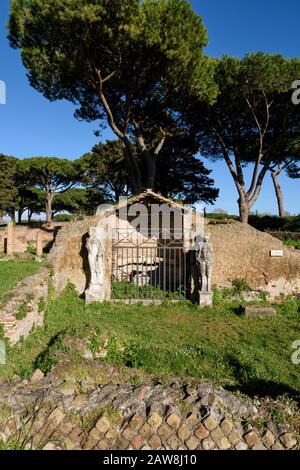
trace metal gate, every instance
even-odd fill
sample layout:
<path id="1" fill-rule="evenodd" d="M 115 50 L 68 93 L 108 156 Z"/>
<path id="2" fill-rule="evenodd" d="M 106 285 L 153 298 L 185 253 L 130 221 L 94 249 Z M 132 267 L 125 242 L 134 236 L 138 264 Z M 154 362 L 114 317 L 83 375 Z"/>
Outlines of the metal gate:
<path id="1" fill-rule="evenodd" d="M 148 302 L 160 302 L 164 300 L 177 301 L 183 300 L 187 298 L 187 286 L 188 272 L 187 253 L 184 253 L 182 237 L 177 237 L 171 232 L 160 232 L 154 237 L 150 238 L 135 230 L 136 229 L 116 229 L 112 250 L 112 287 L 111 298 L 114 300 L 121 300 L 129 302 L 141 301 Z"/>

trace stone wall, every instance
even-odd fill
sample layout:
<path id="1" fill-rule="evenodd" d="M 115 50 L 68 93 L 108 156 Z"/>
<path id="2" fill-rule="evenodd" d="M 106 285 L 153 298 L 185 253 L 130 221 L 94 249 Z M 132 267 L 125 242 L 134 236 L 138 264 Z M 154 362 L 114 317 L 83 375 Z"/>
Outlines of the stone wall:
<path id="1" fill-rule="evenodd" d="M 286 294 L 300 293 L 300 251 L 287 247 L 279 240 L 265 233 L 259 231 L 250 226 L 237 222 L 223 224 L 208 224 L 207 229 L 211 234 L 211 238 L 214 250 L 213 283 L 219 286 L 231 286 L 232 281 L 237 278 L 244 278 L 251 288 L 269 291 L 274 298 L 282 293 Z M 283 257 L 270 257 L 270 250 L 283 250 Z"/>
<path id="2" fill-rule="evenodd" d="M 12 384 L 0 384 L 0 439 L 7 443 L 13 440 L 17 441 L 26 436 L 25 440 L 27 448 L 51 450 L 79 450 L 83 449 L 110 450 L 239 450 L 287 450 L 296 449 L 299 444 L 293 426 L 286 423 L 299 419 L 299 409 L 296 403 L 286 405 L 279 400 L 242 398 L 208 383 L 201 383 L 193 385 L 178 383 L 175 378 L 171 385 L 147 385 L 135 386 L 128 383 L 113 381 L 114 370 L 111 366 L 103 365 L 102 376 L 107 378 L 97 385 L 87 378 L 77 381 L 70 378 L 65 382 L 52 373 L 45 377 L 40 371 L 35 371 L 30 382 L 25 381 Z M 286 422 L 272 421 L 272 416 L 285 416 Z M 101 368 L 99 363 L 93 367 Z"/>
<path id="3" fill-rule="evenodd" d="M 2 325 L 4 332 L 11 344 L 15 344 L 23 337 L 27 337 L 34 326 L 39 326 L 43 324 L 43 311 L 48 295 L 48 287 L 50 275 L 47 269 L 42 268 L 34 275 L 26 278 L 17 284 L 13 291 L 13 298 L 9 300 L 0 311 L 0 325 Z"/>
<path id="4" fill-rule="evenodd" d="M 89 228 L 97 225 L 100 220 L 104 220 L 104 215 L 100 214 L 93 217 L 88 217 L 82 221 L 68 222 L 58 233 L 55 242 L 49 256 L 49 260 L 53 269 L 53 281 L 54 287 L 57 293 L 61 292 L 68 282 L 72 282 L 80 293 L 83 293 L 88 286 L 90 277 L 88 261 L 88 253 L 85 245 L 88 235 Z"/>
<path id="5" fill-rule="evenodd" d="M 58 231 L 61 227 L 63 223 L 54 223 L 50 229 L 41 224 L 41 227 L 27 226 L 21 226 L 11 224 L 0 230 L 0 252 L 4 252 L 10 254 L 17 253 L 24 253 L 27 251 L 28 243 L 32 242 L 35 246 L 39 239 L 43 247 L 46 247 L 49 243 L 51 244 L 54 240 Z M 8 245 L 9 243 L 9 253 L 7 251 Z M 8 231 L 9 233 L 9 241 L 8 238 Z"/>

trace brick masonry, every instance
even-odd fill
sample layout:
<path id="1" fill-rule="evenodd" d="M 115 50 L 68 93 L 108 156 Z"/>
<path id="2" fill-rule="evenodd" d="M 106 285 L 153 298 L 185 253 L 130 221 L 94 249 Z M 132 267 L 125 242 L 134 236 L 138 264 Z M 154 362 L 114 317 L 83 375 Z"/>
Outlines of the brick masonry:
<path id="1" fill-rule="evenodd" d="M 299 418 L 299 409 L 296 404 L 287 406 L 278 402 L 253 400 L 239 397 L 207 383 L 184 387 L 176 382 L 169 385 L 143 385 L 136 387 L 128 383 L 108 382 L 96 385 L 87 379 L 79 381 L 69 378 L 68 382 L 64 382 L 51 373 L 46 378 L 37 370 L 29 383 L 25 381 L 12 384 L 0 384 L 0 438 L 5 442 L 16 439 L 28 431 L 26 443 L 28 448 L 67 450 L 95 449 L 100 450 L 122 450 L 127 449 L 164 450 L 291 450 L 299 447 L 299 437 L 290 425 L 273 422 L 271 418 L 271 410 L 280 405 L 285 412 Z"/>
<path id="2" fill-rule="evenodd" d="M 26 278 L 17 284 L 13 291 L 13 297 L 7 301 L 5 305 L 0 310 L 0 325 L 2 325 L 5 335 L 11 344 L 15 344 L 22 338 L 27 337 L 34 326 L 39 326 L 43 324 L 43 305 L 46 301 L 48 297 L 48 289 L 50 277 L 49 271 L 45 268 L 40 268 L 38 272 L 34 275 Z"/>

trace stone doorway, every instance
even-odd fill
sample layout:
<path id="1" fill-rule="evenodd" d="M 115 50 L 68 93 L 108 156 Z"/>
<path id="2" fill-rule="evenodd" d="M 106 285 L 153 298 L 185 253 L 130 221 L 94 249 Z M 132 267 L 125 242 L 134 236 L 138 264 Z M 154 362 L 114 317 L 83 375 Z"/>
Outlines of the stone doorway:
<path id="1" fill-rule="evenodd" d="M 135 229 L 116 229 L 112 247 L 112 263 L 111 296 L 112 300 L 122 300 L 130 303 L 139 301 L 157 303 L 167 300 L 176 302 L 188 298 L 189 286 L 189 253 L 184 251 L 183 240 L 182 236 L 176 236 L 170 232 L 159 233 L 154 237 L 147 237 Z"/>

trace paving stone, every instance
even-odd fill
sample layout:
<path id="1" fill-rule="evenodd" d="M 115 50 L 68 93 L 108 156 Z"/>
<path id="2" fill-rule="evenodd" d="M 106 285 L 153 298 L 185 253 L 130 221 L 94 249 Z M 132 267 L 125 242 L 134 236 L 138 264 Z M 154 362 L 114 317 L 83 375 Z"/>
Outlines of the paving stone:
<path id="1" fill-rule="evenodd" d="M 122 436 L 119 436 L 115 444 L 115 450 L 126 450 L 129 446 L 130 444 L 131 443 Z"/>
<path id="2" fill-rule="evenodd" d="M 151 428 L 158 429 L 162 422 L 162 417 L 156 412 L 154 412 L 148 419 L 148 423 Z"/>
<path id="3" fill-rule="evenodd" d="M 187 445 L 188 450 L 195 450 L 199 446 L 199 442 L 197 438 L 196 437 L 192 435 L 189 439 L 185 441 L 186 447 Z"/>
<path id="4" fill-rule="evenodd" d="M 211 393 L 210 395 L 209 393 L 208 399 L 208 403 L 211 407 L 215 407 L 219 405 L 220 401 L 218 397 L 215 394 Z"/>
<path id="5" fill-rule="evenodd" d="M 69 435 L 72 430 L 74 426 L 73 423 L 65 419 L 65 420 L 62 421 L 58 428 L 62 434 L 67 435 Z"/>
<path id="6" fill-rule="evenodd" d="M 146 439 L 149 439 L 153 434 L 153 429 L 148 425 L 150 424 L 146 423 L 140 428 L 139 433 L 140 435 Z"/>
<path id="7" fill-rule="evenodd" d="M 255 446 L 258 443 L 259 439 L 257 435 L 254 431 L 251 431 L 245 435 L 244 438 L 248 446 L 251 447 Z"/>
<path id="8" fill-rule="evenodd" d="M 178 436 L 182 441 L 186 441 L 190 436 L 191 435 L 191 431 L 189 427 L 185 424 L 183 424 L 179 427 L 178 432 Z"/>
<path id="9" fill-rule="evenodd" d="M 229 450 L 231 448 L 231 444 L 229 440 L 225 437 L 224 437 L 220 439 L 217 444 L 220 450 Z"/>
<path id="10" fill-rule="evenodd" d="M 131 441 L 136 434 L 136 432 L 133 428 L 128 425 L 123 431 L 122 435 L 126 440 Z"/>
<path id="11" fill-rule="evenodd" d="M 135 435 L 131 441 L 131 442 L 133 449 L 137 450 L 141 449 L 144 443 L 144 439 L 139 435 Z"/>
<path id="12" fill-rule="evenodd" d="M 32 383 L 36 383 L 40 381 L 44 378 L 44 374 L 40 369 L 36 369 L 32 375 L 30 379 L 31 384 Z"/>
<path id="13" fill-rule="evenodd" d="M 146 394 L 149 389 L 149 387 L 147 386 L 139 386 L 141 387 L 137 387 L 133 392 L 133 396 L 137 399 L 140 400 L 144 400 Z"/>
<path id="14" fill-rule="evenodd" d="M 235 445 L 235 449 L 239 451 L 243 451 L 248 450 L 248 445 L 244 442 L 241 441 L 239 442 Z"/>
<path id="15" fill-rule="evenodd" d="M 72 450 L 76 447 L 76 443 L 68 437 L 64 439 L 64 445 L 66 450 Z"/>
<path id="16" fill-rule="evenodd" d="M 51 442 L 49 442 L 43 447 L 43 451 L 44 450 L 48 451 L 57 450 L 57 448 L 55 444 Z"/>
<path id="17" fill-rule="evenodd" d="M 69 438 L 73 440 L 75 442 L 79 442 L 80 440 L 80 435 L 82 434 L 82 430 L 78 426 L 74 426 L 72 430 L 70 434 L 69 433 Z"/>
<path id="18" fill-rule="evenodd" d="M 237 443 L 241 441 L 242 437 L 240 433 L 236 430 L 234 428 L 228 436 L 228 440 L 229 439 L 232 445 L 236 445 Z"/>
<path id="19" fill-rule="evenodd" d="M 162 441 L 162 442 L 166 442 L 170 436 L 173 431 L 166 423 L 164 424 L 162 424 L 158 430 L 157 433 L 160 437 Z"/>
<path id="20" fill-rule="evenodd" d="M 103 433 L 99 431 L 96 426 L 89 432 L 89 437 L 95 441 L 96 442 L 98 442 L 99 441 L 102 434 Z"/>
<path id="21" fill-rule="evenodd" d="M 107 450 L 109 449 L 109 445 L 105 438 L 101 438 L 101 439 L 98 443 L 96 447 L 99 450 Z"/>
<path id="22" fill-rule="evenodd" d="M 118 434 L 117 430 L 113 427 L 112 427 L 106 432 L 105 436 L 108 441 L 112 441 L 116 440 L 119 434 Z"/>
<path id="23" fill-rule="evenodd" d="M 210 434 L 210 437 L 215 441 L 213 442 L 218 443 L 223 437 L 224 439 L 224 434 L 219 426 L 213 430 Z"/>
<path id="24" fill-rule="evenodd" d="M 103 416 L 97 421 L 96 426 L 97 430 L 98 429 L 100 433 L 105 434 L 110 427 L 110 423 L 111 424 L 107 417 Z"/>
<path id="25" fill-rule="evenodd" d="M 232 431 L 234 426 L 232 421 L 226 418 L 222 421 L 222 422 L 220 426 L 225 436 L 228 436 Z"/>
<path id="26" fill-rule="evenodd" d="M 168 416 L 167 420 L 167 424 L 173 428 L 173 429 L 177 429 L 179 426 L 181 422 L 181 420 L 177 414 L 176 413 L 172 413 Z"/>
<path id="27" fill-rule="evenodd" d="M 200 441 L 206 438 L 209 434 L 209 433 L 205 427 L 204 428 L 203 424 L 199 424 L 201 425 L 194 431 L 194 433 L 197 439 L 201 440 Z"/>
<path id="28" fill-rule="evenodd" d="M 280 440 L 285 447 L 289 450 L 293 448 L 297 443 L 297 441 L 291 433 L 286 433 L 280 437 Z"/>
<path id="29" fill-rule="evenodd" d="M 197 414 L 193 413 L 189 415 L 186 420 L 186 424 L 191 427 L 196 426 L 199 422 L 199 416 L 198 418 Z"/>
<path id="30" fill-rule="evenodd" d="M 213 450 L 215 446 L 215 444 L 213 440 L 209 437 L 205 439 L 201 442 L 201 443 L 202 448 L 205 450 Z"/>
<path id="31" fill-rule="evenodd" d="M 275 441 L 275 437 L 271 431 L 269 430 L 268 429 L 264 435 L 262 440 L 264 445 L 269 449 L 270 448 L 274 445 Z"/>
<path id="32" fill-rule="evenodd" d="M 168 442 L 168 444 L 171 450 L 176 450 L 180 447 L 181 443 L 181 442 L 176 435 L 172 435 L 169 439 Z"/>
<path id="33" fill-rule="evenodd" d="M 151 449 L 156 450 L 160 449 L 161 445 L 161 441 L 159 437 L 160 436 L 154 435 L 148 440 L 148 445 L 149 445 Z"/>
<path id="34" fill-rule="evenodd" d="M 279 441 L 276 441 L 274 445 L 272 446 L 272 450 L 279 451 L 284 451 L 284 447 L 281 445 Z"/>
<path id="35" fill-rule="evenodd" d="M 89 450 L 95 447 L 97 444 L 99 440 L 100 439 L 95 439 L 91 436 L 89 435 L 85 443 L 84 444 L 83 449 L 85 450 Z"/>
<path id="36" fill-rule="evenodd" d="M 208 431 L 211 431 L 215 429 L 218 425 L 218 424 L 212 416 L 208 416 L 203 422 L 204 425 Z"/>
<path id="37" fill-rule="evenodd" d="M 82 408 L 87 402 L 87 397 L 85 395 L 81 394 L 79 395 L 77 395 L 73 400 L 71 404 L 71 406 L 78 408 Z"/>
<path id="38" fill-rule="evenodd" d="M 259 441 L 252 449 L 252 450 L 257 451 L 267 450 L 265 446 L 263 445 L 261 441 Z"/>
<path id="39" fill-rule="evenodd" d="M 137 414 L 134 414 L 130 421 L 130 426 L 136 430 L 138 431 L 144 423 L 144 419 L 141 415 Z"/>
<path id="40" fill-rule="evenodd" d="M 59 426 L 59 425 L 63 420 L 65 418 L 65 414 L 61 408 L 58 407 L 52 411 L 48 418 L 48 423 L 55 424 L 55 426 Z"/>

